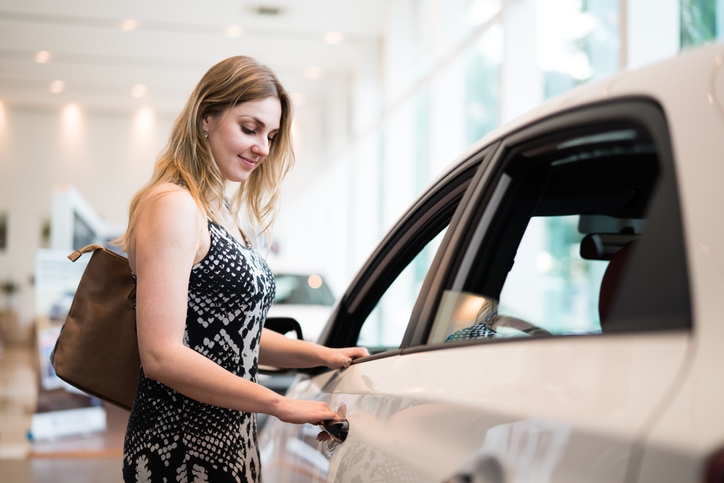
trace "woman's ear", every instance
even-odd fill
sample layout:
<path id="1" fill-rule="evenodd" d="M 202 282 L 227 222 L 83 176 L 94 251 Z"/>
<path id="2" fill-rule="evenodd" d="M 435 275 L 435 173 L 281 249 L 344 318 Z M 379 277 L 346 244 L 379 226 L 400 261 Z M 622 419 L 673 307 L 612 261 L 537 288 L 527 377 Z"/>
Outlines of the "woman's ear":
<path id="1" fill-rule="evenodd" d="M 211 116 L 209 114 L 205 114 L 202 118 L 202 124 L 201 122 L 202 131 L 206 132 L 210 131 L 211 120 L 210 119 Z"/>

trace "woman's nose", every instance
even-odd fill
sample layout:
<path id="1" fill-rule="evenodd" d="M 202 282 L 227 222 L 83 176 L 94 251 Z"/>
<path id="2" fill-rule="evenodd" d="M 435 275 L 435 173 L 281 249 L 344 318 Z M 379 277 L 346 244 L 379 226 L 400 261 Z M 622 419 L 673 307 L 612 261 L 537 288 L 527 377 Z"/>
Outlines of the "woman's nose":
<path id="1" fill-rule="evenodd" d="M 269 152 L 270 148 L 270 143 L 265 137 L 264 139 L 254 143 L 252 147 L 253 152 L 260 156 L 267 156 Z"/>

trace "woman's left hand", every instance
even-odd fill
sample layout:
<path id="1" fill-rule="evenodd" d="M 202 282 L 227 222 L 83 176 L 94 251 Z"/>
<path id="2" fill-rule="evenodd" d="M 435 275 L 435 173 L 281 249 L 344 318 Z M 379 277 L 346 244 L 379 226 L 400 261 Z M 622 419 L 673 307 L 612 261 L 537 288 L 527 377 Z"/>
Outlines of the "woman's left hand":
<path id="1" fill-rule="evenodd" d="M 365 347 L 347 347 L 349 348 L 334 349 L 330 349 L 330 355 L 327 357 L 326 366 L 332 369 L 343 369 L 349 367 L 353 360 L 370 355 L 368 351 Z"/>

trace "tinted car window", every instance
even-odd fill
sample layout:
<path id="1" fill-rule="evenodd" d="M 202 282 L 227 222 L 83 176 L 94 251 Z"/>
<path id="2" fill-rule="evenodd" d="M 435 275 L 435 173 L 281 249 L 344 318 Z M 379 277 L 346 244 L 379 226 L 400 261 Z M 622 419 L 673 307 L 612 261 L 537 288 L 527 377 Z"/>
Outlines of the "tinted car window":
<path id="1" fill-rule="evenodd" d="M 442 294 L 428 343 L 548 335 L 591 334 L 635 330 L 656 330 L 688 327 L 690 322 L 688 290 L 673 169 L 667 144 L 660 139 L 665 133 L 661 112 L 647 104 L 652 125 L 621 121 L 584 126 L 524 141 L 510 147 L 501 159 L 502 168 L 488 202 L 468 228 L 471 244 L 460 264 L 455 283 Z"/>

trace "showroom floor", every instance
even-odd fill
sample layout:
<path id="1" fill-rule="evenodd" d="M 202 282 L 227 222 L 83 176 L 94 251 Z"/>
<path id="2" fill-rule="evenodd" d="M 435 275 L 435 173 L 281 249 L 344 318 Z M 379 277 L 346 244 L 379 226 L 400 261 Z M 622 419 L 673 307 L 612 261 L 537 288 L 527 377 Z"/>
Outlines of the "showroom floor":
<path id="1" fill-rule="evenodd" d="M 67 436 L 54 440 L 30 441 L 28 437 L 32 418 L 39 405 L 39 393 L 37 353 L 34 348 L 22 346 L 0 346 L 0 482 L 7 483 L 112 483 L 121 482 L 121 460 L 123 432 L 128 412 L 112 407 L 105 407 L 107 430 L 81 436 Z"/>

